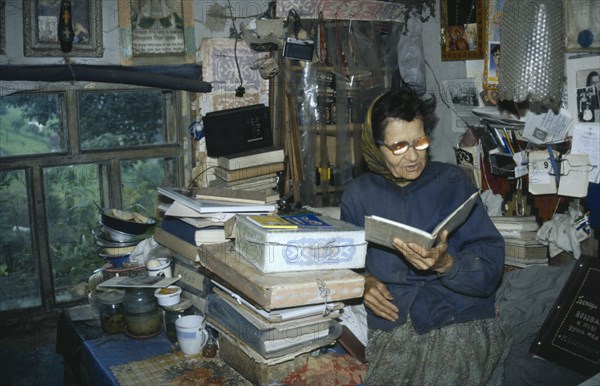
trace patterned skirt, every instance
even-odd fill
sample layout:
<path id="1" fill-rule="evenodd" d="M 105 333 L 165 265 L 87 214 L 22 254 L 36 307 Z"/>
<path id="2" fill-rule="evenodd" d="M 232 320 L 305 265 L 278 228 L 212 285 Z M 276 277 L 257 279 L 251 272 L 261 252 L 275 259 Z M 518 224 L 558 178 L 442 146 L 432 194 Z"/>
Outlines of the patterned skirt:
<path id="1" fill-rule="evenodd" d="M 437 386 L 446 385 L 501 385 L 503 377 L 503 363 L 510 348 L 511 340 L 505 333 L 499 319 L 484 319 L 446 326 L 421 335 L 416 333 L 409 318 L 407 322 L 391 331 L 369 330 L 369 340 L 366 355 L 369 365 L 366 376 L 366 385 L 433 385 Z"/>

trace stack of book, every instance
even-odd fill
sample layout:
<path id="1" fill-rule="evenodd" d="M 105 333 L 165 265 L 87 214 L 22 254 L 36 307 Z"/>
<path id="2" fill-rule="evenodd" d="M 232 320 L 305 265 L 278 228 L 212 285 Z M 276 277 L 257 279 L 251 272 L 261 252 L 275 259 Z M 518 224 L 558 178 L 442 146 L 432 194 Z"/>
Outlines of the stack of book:
<path id="1" fill-rule="evenodd" d="M 333 343 L 342 335 L 342 327 L 336 319 L 343 310 L 345 300 L 362 297 L 364 289 L 364 277 L 349 268 L 363 268 L 366 251 L 363 229 L 334 219 L 311 215 L 277 216 L 236 215 L 236 242 L 214 245 L 201 245 L 198 250 L 200 264 L 214 276 L 214 293 L 207 298 L 205 309 L 207 323 L 220 333 L 219 338 L 241 348 L 244 354 L 255 366 L 267 372 L 270 367 L 292 361 L 298 356 Z M 249 379 L 253 379 L 247 368 L 241 368 L 239 356 L 226 356 L 222 359 Z"/>
<path id="2" fill-rule="evenodd" d="M 235 191 L 217 188 L 194 188 L 158 187 L 159 202 L 163 202 L 159 207 L 164 213 L 160 225 L 155 232 L 155 237 L 159 243 L 169 236 L 188 245 L 186 249 L 179 246 L 172 248 L 183 255 L 188 255 L 191 250 L 202 244 L 208 244 L 223 243 L 228 241 L 228 233 L 225 223 L 239 213 L 273 213 L 277 210 L 274 203 L 278 196 L 267 192 L 241 191 Z M 166 245 L 169 249 L 172 245 Z"/>
<path id="3" fill-rule="evenodd" d="M 231 192 L 212 188 L 197 188 L 189 189 L 169 187 L 157 187 L 159 198 L 159 208 L 163 213 L 160 223 L 154 230 L 154 240 L 169 249 L 173 258 L 173 265 L 174 275 L 181 278 L 181 286 L 184 291 L 184 297 L 189 297 L 197 308 L 202 309 L 207 295 L 210 291 L 211 286 L 207 285 L 206 276 L 198 271 L 198 245 L 226 243 L 231 232 L 227 223 L 238 213 L 273 213 L 276 209 L 275 205 L 265 203 L 274 199 L 258 192 L 251 192 L 250 196 L 246 195 L 245 199 L 232 197 Z M 239 191 L 233 196 L 239 196 L 245 192 Z"/>
<path id="4" fill-rule="evenodd" d="M 492 216 L 492 221 L 505 240 L 505 266 L 510 269 L 517 268 L 523 268 L 534 265 L 548 265 L 548 247 L 540 243 L 536 240 L 536 236 L 539 226 L 534 216 Z"/>
<path id="5" fill-rule="evenodd" d="M 270 146 L 239 153 L 218 157 L 217 160 L 217 166 L 213 170 L 213 174 L 216 178 L 208 183 L 210 186 L 235 190 L 262 191 L 277 189 L 278 178 L 278 174 L 284 170 L 284 152 L 282 148 L 274 146 Z"/>

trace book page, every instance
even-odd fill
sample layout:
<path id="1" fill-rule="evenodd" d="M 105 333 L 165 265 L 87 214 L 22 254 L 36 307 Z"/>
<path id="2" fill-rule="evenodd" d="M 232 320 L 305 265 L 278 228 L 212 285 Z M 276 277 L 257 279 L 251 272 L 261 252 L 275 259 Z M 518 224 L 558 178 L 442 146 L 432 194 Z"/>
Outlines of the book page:
<path id="1" fill-rule="evenodd" d="M 365 216 L 365 237 L 367 241 L 373 242 L 394 249 L 392 242 L 393 238 L 399 238 L 405 242 L 418 244 L 426 248 L 431 248 L 435 243 L 438 233 L 443 229 L 447 229 L 450 233 L 463 224 L 468 217 L 475 203 L 479 193 L 475 192 L 462 204 L 442 221 L 434 230 L 431 234 L 425 231 L 400 223 L 387 219 L 376 216 Z"/>
<path id="2" fill-rule="evenodd" d="M 372 242 L 394 249 L 392 240 L 397 237 L 408 243 L 415 243 L 430 248 L 436 239 L 430 234 L 422 230 L 383 218 L 376 216 L 367 216 L 365 219 L 365 240 Z"/>
<path id="3" fill-rule="evenodd" d="M 436 239 L 438 234 L 442 229 L 447 229 L 450 235 L 453 231 L 465 222 L 469 215 L 474 205 L 479 194 L 478 192 L 475 192 L 460 206 L 435 228 L 431 235 Z"/>

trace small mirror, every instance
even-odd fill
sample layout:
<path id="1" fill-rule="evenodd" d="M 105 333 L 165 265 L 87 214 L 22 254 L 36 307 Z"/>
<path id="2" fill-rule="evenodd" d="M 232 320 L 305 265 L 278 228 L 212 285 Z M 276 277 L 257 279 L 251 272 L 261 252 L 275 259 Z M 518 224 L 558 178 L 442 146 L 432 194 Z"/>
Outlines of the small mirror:
<path id="1" fill-rule="evenodd" d="M 483 59 L 485 50 L 486 0 L 440 0 L 441 12 L 441 56 L 443 61 L 462 60 L 479 59 Z"/>

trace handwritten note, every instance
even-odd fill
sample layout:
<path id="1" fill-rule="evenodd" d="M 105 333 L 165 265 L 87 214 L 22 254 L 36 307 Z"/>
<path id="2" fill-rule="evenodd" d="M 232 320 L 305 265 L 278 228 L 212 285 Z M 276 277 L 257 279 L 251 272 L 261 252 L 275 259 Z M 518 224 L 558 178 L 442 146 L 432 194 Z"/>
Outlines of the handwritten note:
<path id="1" fill-rule="evenodd" d="M 589 158 L 589 182 L 596 183 L 600 183 L 600 149 L 598 145 L 600 142 L 600 123 L 578 123 L 574 125 L 572 139 L 571 154 L 587 154 Z"/>

